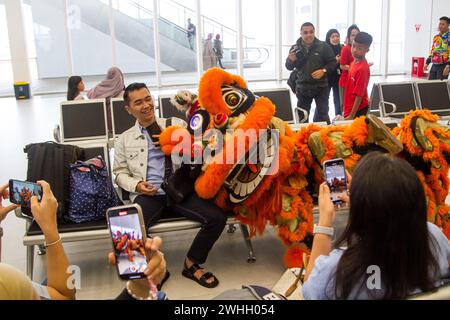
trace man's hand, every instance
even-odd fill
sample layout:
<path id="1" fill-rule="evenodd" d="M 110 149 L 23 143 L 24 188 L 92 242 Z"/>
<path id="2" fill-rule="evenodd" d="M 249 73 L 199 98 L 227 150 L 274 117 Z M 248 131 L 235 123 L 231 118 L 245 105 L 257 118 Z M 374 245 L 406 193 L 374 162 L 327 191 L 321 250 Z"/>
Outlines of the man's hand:
<path id="1" fill-rule="evenodd" d="M 447 65 L 444 70 L 443 72 L 443 76 L 446 77 L 449 75 L 450 71 L 450 66 L 448 65 Z"/>
<path id="2" fill-rule="evenodd" d="M 337 63 L 339 64 L 341 59 L 341 56 L 339 55 L 337 55 L 336 58 Z"/>
<path id="3" fill-rule="evenodd" d="M 6 207 L 3 207 L 2 201 L 4 200 L 8 200 L 9 199 L 8 184 L 7 184 L 0 187 L 0 222 L 4 220 L 9 213 L 19 207 L 18 205 L 10 205 Z"/>
<path id="4" fill-rule="evenodd" d="M 429 69 L 429 65 L 427 64 L 425 64 L 424 67 L 423 71 L 425 72 L 423 73 L 427 73 L 428 69 Z"/>
<path id="5" fill-rule="evenodd" d="M 320 187 L 319 196 L 319 225 L 325 227 L 332 227 L 335 219 L 336 212 L 335 207 L 331 199 L 331 193 L 329 188 L 327 184 L 323 183 Z"/>
<path id="6" fill-rule="evenodd" d="M 319 69 L 321 70 L 318 70 L 312 73 L 312 77 L 316 80 L 318 80 L 324 77 L 326 73 L 325 73 L 323 69 Z"/>
<path id="7" fill-rule="evenodd" d="M 57 212 L 58 204 L 57 200 L 53 194 L 51 190 L 50 186 L 47 182 L 43 181 L 36 182 L 43 188 L 43 195 L 42 199 L 39 204 L 38 199 L 35 195 L 31 199 L 31 210 L 34 218 L 41 229 L 45 235 L 55 235 L 55 231 L 57 234 Z"/>
<path id="8" fill-rule="evenodd" d="M 297 61 L 297 57 L 295 52 L 291 52 L 288 57 L 288 60 L 292 62 L 296 62 Z"/>
<path id="9" fill-rule="evenodd" d="M 141 182 L 137 185 L 136 190 L 139 194 L 142 194 L 148 196 L 154 196 L 157 194 L 158 190 L 158 188 L 148 182 Z"/>
<path id="10" fill-rule="evenodd" d="M 161 248 L 162 242 L 162 238 L 156 237 L 152 239 L 147 239 L 145 246 L 147 257 L 147 267 L 144 272 L 148 279 L 151 279 L 156 285 L 160 284 L 165 275 L 167 271 L 166 266 L 166 262 L 163 253 L 158 250 Z M 113 266 L 116 266 L 116 261 L 115 254 L 111 252 L 108 256 L 109 263 Z M 134 283 L 146 287 L 148 293 L 148 281 L 144 280 L 139 280 Z"/>

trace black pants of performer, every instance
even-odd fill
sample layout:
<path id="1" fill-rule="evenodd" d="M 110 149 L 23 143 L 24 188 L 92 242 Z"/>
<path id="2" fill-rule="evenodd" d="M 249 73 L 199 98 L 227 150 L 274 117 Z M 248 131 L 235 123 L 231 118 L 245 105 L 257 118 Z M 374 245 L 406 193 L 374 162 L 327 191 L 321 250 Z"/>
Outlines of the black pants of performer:
<path id="1" fill-rule="evenodd" d="M 199 198 L 196 194 L 192 194 L 179 204 L 175 204 L 167 205 L 167 198 L 165 195 L 153 196 L 153 197 L 141 195 L 136 198 L 134 202 L 140 205 L 143 210 L 145 225 L 148 228 L 157 223 L 165 211 L 169 210 L 175 213 L 186 217 L 187 218 L 201 223 L 202 227 L 195 238 L 186 256 L 192 261 L 198 264 L 203 264 L 207 259 L 208 254 L 225 227 L 227 219 L 226 213 L 221 209 L 211 202 Z"/>
<path id="2" fill-rule="evenodd" d="M 218 63 L 220 67 L 220 68 L 225 69 L 222 63 L 222 58 L 217 58 Z"/>
<path id="3" fill-rule="evenodd" d="M 329 88 L 329 94 L 330 96 L 332 90 L 333 94 L 333 98 L 335 110 L 335 116 L 342 115 L 342 108 L 341 104 L 340 91 L 339 84 L 337 83 L 330 87 Z"/>
<path id="4" fill-rule="evenodd" d="M 314 87 L 315 88 L 300 90 L 297 89 L 297 100 L 298 98 L 297 106 L 302 109 L 303 109 L 310 113 L 311 106 L 313 99 L 316 103 L 316 108 L 313 120 L 315 122 L 324 122 L 326 121 L 329 125 L 331 122 L 329 116 L 329 88 L 327 87 L 320 88 Z M 303 120 L 303 114 L 299 112 L 299 120 Z"/>
<path id="5" fill-rule="evenodd" d="M 448 79 L 448 75 L 446 76 L 443 75 L 444 70 L 446 66 L 446 64 L 443 64 L 439 65 L 433 64 L 431 69 L 429 73 L 429 80 L 443 80 Z"/>

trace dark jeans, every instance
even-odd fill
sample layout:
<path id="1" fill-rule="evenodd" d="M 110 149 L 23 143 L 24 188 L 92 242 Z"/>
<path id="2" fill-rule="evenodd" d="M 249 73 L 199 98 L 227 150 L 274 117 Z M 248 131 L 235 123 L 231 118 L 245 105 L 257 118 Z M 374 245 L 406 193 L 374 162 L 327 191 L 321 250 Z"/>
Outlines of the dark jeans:
<path id="1" fill-rule="evenodd" d="M 439 65 L 433 64 L 433 65 L 429 73 L 429 80 L 441 80 L 448 79 L 448 74 L 445 78 L 443 75 L 444 70 L 446 66 L 446 64 Z"/>
<path id="2" fill-rule="evenodd" d="M 339 84 L 336 84 L 331 87 L 329 87 L 329 95 L 331 94 L 331 90 L 333 92 L 333 96 L 335 111 L 335 116 L 342 115 L 342 109 L 340 95 L 340 91 Z"/>
<path id="3" fill-rule="evenodd" d="M 211 202 L 199 198 L 196 194 L 192 194 L 179 204 L 172 204 L 168 207 L 166 195 L 153 197 L 141 195 L 136 198 L 134 202 L 140 205 L 143 211 L 145 225 L 148 228 L 156 224 L 161 217 L 167 210 L 186 217 L 187 218 L 201 223 L 202 227 L 195 238 L 187 254 L 188 258 L 196 263 L 201 264 L 205 263 L 208 255 L 213 246 L 225 227 L 227 219 L 226 213 L 221 209 Z"/>
<path id="4" fill-rule="evenodd" d="M 325 121 L 329 124 L 331 123 L 328 112 L 329 112 L 329 88 L 327 87 L 319 88 L 321 87 L 314 87 L 314 88 L 302 90 L 297 89 L 297 100 L 298 98 L 297 106 L 302 109 L 303 109 L 310 113 L 311 106 L 313 99 L 316 103 L 316 108 L 313 120 L 315 122 L 325 122 Z M 299 113 L 299 119 L 302 120 L 303 115 Z"/>

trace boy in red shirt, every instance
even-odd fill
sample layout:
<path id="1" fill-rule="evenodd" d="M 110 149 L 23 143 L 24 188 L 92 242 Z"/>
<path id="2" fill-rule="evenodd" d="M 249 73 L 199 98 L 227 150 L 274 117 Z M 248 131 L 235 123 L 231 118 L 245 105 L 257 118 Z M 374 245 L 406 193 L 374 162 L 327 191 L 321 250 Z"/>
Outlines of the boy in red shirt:
<path id="1" fill-rule="evenodd" d="M 368 53 L 373 40 L 372 36 L 365 32 L 361 32 L 356 37 L 352 46 L 352 54 L 354 58 L 354 61 L 350 67 L 344 97 L 344 116 L 346 120 L 353 120 L 358 117 L 366 115 L 369 110 L 369 101 L 367 89 L 370 78 L 370 68 L 365 58 L 366 54 Z"/>

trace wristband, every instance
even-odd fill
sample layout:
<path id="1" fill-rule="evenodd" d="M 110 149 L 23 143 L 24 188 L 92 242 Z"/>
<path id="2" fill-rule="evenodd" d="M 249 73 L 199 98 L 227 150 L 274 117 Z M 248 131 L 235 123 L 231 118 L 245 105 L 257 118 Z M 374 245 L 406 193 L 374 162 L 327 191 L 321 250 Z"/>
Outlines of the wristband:
<path id="1" fill-rule="evenodd" d="M 315 225 L 314 226 L 314 232 L 313 230 L 314 235 L 318 234 L 322 234 L 327 235 L 331 237 L 335 236 L 334 235 L 334 228 L 326 227 Z"/>

